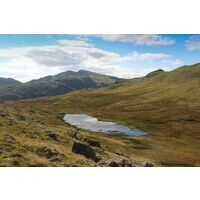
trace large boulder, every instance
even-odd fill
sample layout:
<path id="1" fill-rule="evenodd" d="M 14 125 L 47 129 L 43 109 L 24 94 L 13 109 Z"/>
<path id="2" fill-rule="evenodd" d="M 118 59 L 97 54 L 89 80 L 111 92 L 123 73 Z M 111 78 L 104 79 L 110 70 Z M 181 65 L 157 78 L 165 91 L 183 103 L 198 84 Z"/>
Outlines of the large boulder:
<path id="1" fill-rule="evenodd" d="M 91 144 L 89 144 L 85 142 L 75 141 L 72 148 L 72 152 L 78 154 L 85 156 L 87 158 L 91 159 L 96 162 L 99 160 L 96 155 L 96 154 L 94 150 L 90 145 Z"/>

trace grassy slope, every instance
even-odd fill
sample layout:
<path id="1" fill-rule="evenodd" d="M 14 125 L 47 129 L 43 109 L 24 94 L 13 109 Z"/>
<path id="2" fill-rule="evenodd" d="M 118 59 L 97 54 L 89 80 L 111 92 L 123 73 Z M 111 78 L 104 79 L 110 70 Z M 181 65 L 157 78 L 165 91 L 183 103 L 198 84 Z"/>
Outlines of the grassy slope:
<path id="1" fill-rule="evenodd" d="M 153 162 L 158 165 L 169 166 L 200 166 L 200 81 L 200 64 L 188 67 L 183 67 L 171 72 L 162 72 L 150 77 L 132 80 L 128 82 L 112 86 L 107 88 L 84 90 L 71 93 L 67 95 L 19 102 L 0 104 L 1 109 L 6 106 L 7 117 L 0 118 L 2 126 L 0 126 L 1 135 L 0 141 L 3 141 L 3 136 L 7 131 L 17 137 L 16 144 L 9 144 L 4 142 L 0 157 L 1 161 L 4 165 L 13 165 L 14 160 L 5 160 L 5 155 L 12 156 L 13 151 L 20 152 L 22 155 L 17 164 L 20 165 L 39 165 L 38 163 L 45 165 L 71 165 L 75 164 L 83 166 L 96 165 L 91 161 L 71 153 L 71 146 L 73 141 L 68 134 L 68 130 L 72 128 L 62 122 L 62 117 L 64 113 L 87 113 L 102 119 L 115 121 L 148 131 L 150 135 L 136 138 L 128 138 L 112 136 L 107 136 L 80 130 L 79 137 L 94 137 L 101 141 L 104 150 L 97 150 L 102 159 L 99 165 L 104 165 L 109 159 L 119 157 L 131 159 L 140 163 L 148 161 Z M 38 145 L 49 147 L 60 153 L 61 162 L 52 163 L 47 159 L 36 155 L 35 150 Z M 59 136 L 60 142 L 53 141 L 46 136 L 46 130 L 54 130 Z"/>

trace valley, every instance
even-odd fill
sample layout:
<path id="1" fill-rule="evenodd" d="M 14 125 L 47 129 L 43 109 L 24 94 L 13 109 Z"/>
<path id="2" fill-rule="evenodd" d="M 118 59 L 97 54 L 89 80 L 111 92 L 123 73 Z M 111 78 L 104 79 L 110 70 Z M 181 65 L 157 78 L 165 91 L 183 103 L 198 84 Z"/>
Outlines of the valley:
<path id="1" fill-rule="evenodd" d="M 55 96 L 49 96 L 40 98 L 16 101 L 1 101 L 0 106 L 0 166 L 107 166 L 121 162 L 133 166 L 143 166 L 147 165 L 162 166 L 200 166 L 200 68 L 200 64 L 198 64 L 178 68 L 170 72 L 166 72 L 161 70 L 151 73 L 144 77 L 124 81 L 98 88 L 87 88 Z M 63 120 L 64 115 L 69 113 L 74 114 L 86 114 L 102 121 L 110 121 L 130 127 L 140 129 L 150 134 L 143 136 L 133 136 L 111 135 L 94 132 L 75 127 L 65 123 Z M 92 159 L 78 153 L 74 149 L 74 143 L 78 142 L 83 143 L 92 139 L 101 145 L 92 146 L 98 159 Z M 3 98 L 4 93 L 0 93 Z"/>

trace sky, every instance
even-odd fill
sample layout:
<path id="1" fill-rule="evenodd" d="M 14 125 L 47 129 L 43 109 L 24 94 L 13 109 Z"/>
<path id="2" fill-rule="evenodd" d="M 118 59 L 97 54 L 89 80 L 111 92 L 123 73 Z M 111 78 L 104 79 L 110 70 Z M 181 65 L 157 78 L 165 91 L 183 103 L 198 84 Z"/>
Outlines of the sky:
<path id="1" fill-rule="evenodd" d="M 156 34 L 152 35 L 132 34 L 115 34 L 93 35 L 69 35 L 35 34 L 33 35 L 29 34 L 25 35 L 19 34 L 18 35 L 10 34 L 5 35 L 1 34 L 0 37 L 0 77 L 12 78 L 24 82 L 34 79 L 40 78 L 49 75 L 54 75 L 61 72 L 69 70 L 77 71 L 81 69 L 114 76 L 125 78 L 141 77 L 152 71 L 159 69 L 163 69 L 169 71 L 181 66 L 200 62 L 200 35 L 179 35 L 160 35 Z"/>

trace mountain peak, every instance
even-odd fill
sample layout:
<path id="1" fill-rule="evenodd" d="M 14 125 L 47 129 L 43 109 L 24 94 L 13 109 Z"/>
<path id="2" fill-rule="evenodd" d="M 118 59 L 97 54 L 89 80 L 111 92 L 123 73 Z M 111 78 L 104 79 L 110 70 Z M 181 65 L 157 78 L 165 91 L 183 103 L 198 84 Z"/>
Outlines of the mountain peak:
<path id="1" fill-rule="evenodd" d="M 3 100 L 15 100 L 32 98 L 36 98 L 46 96 L 52 96 L 64 94 L 72 91 L 90 88 L 96 88 L 100 87 L 107 86 L 124 81 L 126 81 L 119 78 L 101 74 L 96 73 L 84 70 L 79 70 L 78 72 L 74 71 L 67 71 L 54 75 L 48 76 L 38 79 L 27 82 L 21 85 L 17 85 L 12 87 L 9 87 L 9 91 L 8 89 L 0 89 L 0 101 Z"/>
<path id="2" fill-rule="evenodd" d="M 88 71 L 88 70 L 81 69 L 77 72 L 80 73 L 96 73 L 94 72 Z"/>
<path id="3" fill-rule="evenodd" d="M 12 78 L 6 78 L 0 77 L 0 88 L 2 86 L 4 86 L 17 85 L 22 83 Z"/>
<path id="4" fill-rule="evenodd" d="M 159 74 L 165 72 L 163 69 L 160 69 L 153 71 L 147 74 L 145 77 L 151 77 Z"/>

